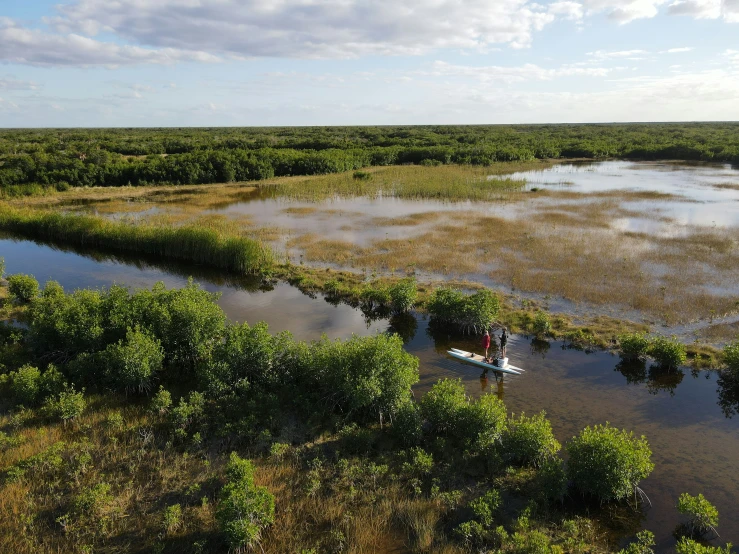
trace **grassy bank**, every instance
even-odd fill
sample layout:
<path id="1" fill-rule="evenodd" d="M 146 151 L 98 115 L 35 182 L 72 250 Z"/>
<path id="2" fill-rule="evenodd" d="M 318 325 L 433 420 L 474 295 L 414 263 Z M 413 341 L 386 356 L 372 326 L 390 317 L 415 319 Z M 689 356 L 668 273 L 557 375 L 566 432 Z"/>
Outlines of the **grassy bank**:
<path id="1" fill-rule="evenodd" d="M 116 252 L 135 253 L 201 264 L 238 273 L 260 273 L 269 269 L 275 260 L 270 248 L 255 240 L 239 236 L 230 236 L 216 230 L 193 225 L 179 227 L 118 222 L 94 217 L 0 207 L 0 230 L 31 239 L 36 239 L 55 244 L 108 250 Z"/>

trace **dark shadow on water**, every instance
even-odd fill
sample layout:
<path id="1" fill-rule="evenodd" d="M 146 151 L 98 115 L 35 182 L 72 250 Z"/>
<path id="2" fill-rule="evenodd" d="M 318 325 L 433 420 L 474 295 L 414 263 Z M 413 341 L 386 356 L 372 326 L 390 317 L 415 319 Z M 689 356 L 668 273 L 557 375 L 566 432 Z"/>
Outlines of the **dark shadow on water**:
<path id="1" fill-rule="evenodd" d="M 726 370 L 720 372 L 717 382 L 718 404 L 726 418 L 731 418 L 739 413 L 739 375 Z"/>
<path id="2" fill-rule="evenodd" d="M 391 333 L 397 333 L 402 339 L 405 345 L 413 340 L 418 330 L 418 320 L 412 313 L 405 313 L 403 314 L 395 314 L 390 318 L 388 332 Z"/>
<path id="3" fill-rule="evenodd" d="M 640 360 L 627 360 L 621 359 L 615 366 L 614 371 L 620 372 L 626 379 L 627 384 L 646 384 L 647 389 L 650 394 L 657 395 L 662 392 L 667 392 L 674 397 L 676 388 L 680 385 L 684 378 L 685 374 L 682 369 L 666 369 L 657 365 L 652 365 L 647 369 L 646 361 Z"/>
<path id="4" fill-rule="evenodd" d="M 530 350 L 532 355 L 539 355 L 544 359 L 549 351 L 551 347 L 551 345 L 548 341 L 535 338 L 532 338 L 530 345 Z"/>
<path id="5" fill-rule="evenodd" d="M 614 369 L 614 371 L 618 371 L 625 377 L 628 384 L 640 384 L 646 381 L 647 377 L 647 373 L 646 362 L 643 360 L 627 360 L 621 359 Z"/>

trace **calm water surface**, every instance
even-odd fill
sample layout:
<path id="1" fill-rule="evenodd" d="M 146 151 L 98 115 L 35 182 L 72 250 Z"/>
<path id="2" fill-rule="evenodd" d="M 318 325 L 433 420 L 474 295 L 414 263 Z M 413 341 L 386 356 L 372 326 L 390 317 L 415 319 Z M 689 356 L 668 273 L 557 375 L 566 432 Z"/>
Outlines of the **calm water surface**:
<path id="1" fill-rule="evenodd" d="M 681 519 L 674 506 L 681 492 L 702 493 L 719 508 L 721 519 L 719 528 L 723 541 L 739 542 L 739 416 L 728 420 L 718 402 L 717 379 L 712 373 L 693 377 L 689 372 L 661 375 L 646 368 L 619 368 L 619 359 L 608 353 L 585 353 L 566 349 L 558 342 L 532 344 L 526 337 L 513 336 L 508 348 L 512 364 L 528 369 L 525 374 L 500 380 L 481 377 L 478 368 L 458 362 L 445 354 L 448 346 L 477 350 L 477 338 L 471 342 L 432 334 L 425 319 L 393 323 L 407 339 L 407 350 L 421 359 L 421 380 L 415 391 L 419 396 L 441 377 L 461 378 L 471 396 L 492 391 L 504 399 L 510 411 L 531 413 L 546 410 L 558 439 L 563 443 L 585 426 L 605 422 L 648 436 L 656 469 L 642 485 L 654 506 L 646 510 L 642 525 L 656 533 L 660 551 L 667 551 L 674 542 L 671 534 Z M 0 256 L 5 258 L 8 273 L 22 272 L 35 275 L 39 280 L 56 279 L 67 289 L 108 286 L 115 283 L 136 287 L 149 287 L 159 280 L 172 287 L 184 285 L 191 274 L 208 290 L 222 293 L 219 303 L 232 320 L 255 322 L 265 320 L 273 331 L 289 330 L 301 339 L 314 339 L 325 333 L 332 337 L 347 337 L 354 333 L 365 335 L 387 330 L 392 324 L 387 321 L 367 322 L 361 312 L 345 305 L 333 306 L 320 297 L 312 298 L 287 285 L 279 285 L 270 291 L 260 291 L 254 282 L 220 277 L 191 266 L 162 266 L 101 256 L 94 258 L 25 241 L 0 240 Z"/>

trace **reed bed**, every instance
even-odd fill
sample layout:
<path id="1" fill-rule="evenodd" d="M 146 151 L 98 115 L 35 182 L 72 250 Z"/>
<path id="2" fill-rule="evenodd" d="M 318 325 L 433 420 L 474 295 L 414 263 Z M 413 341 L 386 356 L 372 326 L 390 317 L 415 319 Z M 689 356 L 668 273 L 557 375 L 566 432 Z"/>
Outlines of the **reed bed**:
<path id="1" fill-rule="evenodd" d="M 122 221 L 114 221 L 83 215 L 64 214 L 45 211 L 19 210 L 7 207 L 0 207 L 0 229 L 14 234 L 54 244 L 103 249 L 117 252 L 141 254 L 174 260 L 185 261 L 243 274 L 258 274 L 270 268 L 275 259 L 270 248 L 259 241 L 247 237 L 228 235 L 216 229 L 197 225 L 171 226 L 129 223 Z"/>

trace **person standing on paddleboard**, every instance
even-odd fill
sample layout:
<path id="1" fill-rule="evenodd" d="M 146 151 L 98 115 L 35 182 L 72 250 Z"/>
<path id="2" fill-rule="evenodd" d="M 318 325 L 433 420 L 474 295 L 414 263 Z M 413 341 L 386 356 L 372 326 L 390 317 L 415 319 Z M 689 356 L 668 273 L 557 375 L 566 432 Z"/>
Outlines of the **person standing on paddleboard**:
<path id="1" fill-rule="evenodd" d="M 501 357 L 504 358 L 506 357 L 506 349 L 508 337 L 507 331 L 505 327 L 503 327 L 502 333 L 500 339 L 500 345 Z"/>
<path id="2" fill-rule="evenodd" d="M 485 355 L 485 359 L 486 363 L 489 360 L 488 351 L 490 347 L 491 343 L 491 338 L 489 332 L 486 330 L 483 336 L 482 343 L 485 352 L 484 357 Z"/>

